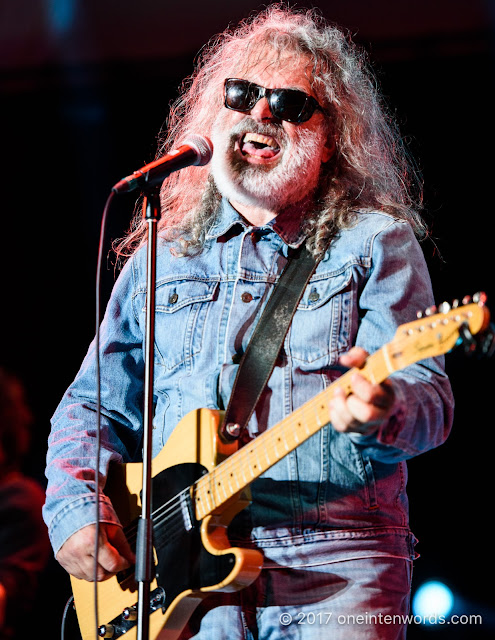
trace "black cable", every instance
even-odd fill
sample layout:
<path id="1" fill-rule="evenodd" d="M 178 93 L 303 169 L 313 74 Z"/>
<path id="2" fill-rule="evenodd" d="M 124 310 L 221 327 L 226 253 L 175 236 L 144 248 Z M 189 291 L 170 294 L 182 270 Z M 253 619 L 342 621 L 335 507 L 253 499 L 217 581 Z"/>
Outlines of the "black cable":
<path id="1" fill-rule="evenodd" d="M 65 627 L 67 623 L 67 616 L 70 605 L 72 604 L 74 600 L 74 596 L 71 596 L 68 600 L 66 604 L 63 612 L 61 630 L 61 640 L 64 640 L 65 636 Z"/>
<path id="2" fill-rule="evenodd" d="M 96 359 L 97 395 L 97 420 L 95 474 L 95 494 L 96 498 L 95 505 L 95 524 L 96 528 L 95 535 L 94 564 L 94 605 L 95 627 L 95 636 L 98 640 L 98 592 L 97 583 L 99 536 L 100 523 L 99 492 L 100 487 L 99 478 L 100 456 L 101 444 L 100 440 L 101 424 L 101 388 L 100 365 L 100 339 L 101 275 L 106 224 L 108 211 L 115 192 L 111 191 L 107 199 L 103 212 L 100 231 L 96 276 L 96 285 L 95 289 L 96 295 L 96 333 L 95 337 Z"/>

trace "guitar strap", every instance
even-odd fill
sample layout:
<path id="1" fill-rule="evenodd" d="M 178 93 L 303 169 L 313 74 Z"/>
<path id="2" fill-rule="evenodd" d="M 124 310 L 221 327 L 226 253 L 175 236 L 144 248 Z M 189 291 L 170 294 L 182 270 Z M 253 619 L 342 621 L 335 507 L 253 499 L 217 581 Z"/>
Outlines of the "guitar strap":
<path id="1" fill-rule="evenodd" d="M 292 318 L 306 286 L 318 263 L 304 244 L 290 255 L 288 262 L 275 286 L 239 364 L 228 406 L 225 412 L 221 433 L 226 440 L 236 439 L 246 426 L 267 383 L 281 349 Z"/>

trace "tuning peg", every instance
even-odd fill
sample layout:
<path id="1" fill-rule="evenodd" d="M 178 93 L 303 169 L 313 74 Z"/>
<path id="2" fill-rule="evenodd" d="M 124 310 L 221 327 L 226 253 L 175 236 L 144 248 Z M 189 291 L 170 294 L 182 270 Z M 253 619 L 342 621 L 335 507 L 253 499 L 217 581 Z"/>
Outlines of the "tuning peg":
<path id="1" fill-rule="evenodd" d="M 454 309 L 458 308 L 459 304 L 459 300 L 458 299 L 454 299 L 452 303 L 452 308 Z"/>
<path id="2" fill-rule="evenodd" d="M 425 310 L 425 315 L 428 316 L 434 315 L 437 311 L 437 307 L 434 305 Z"/>
<path id="3" fill-rule="evenodd" d="M 481 306 L 484 306 L 487 300 L 487 296 L 485 292 L 478 292 L 473 295 L 473 301 Z"/>
<path id="4" fill-rule="evenodd" d="M 445 314 L 449 312 L 451 308 L 450 304 L 444 301 L 444 302 L 441 303 L 439 307 L 439 312 Z"/>
<path id="5" fill-rule="evenodd" d="M 417 319 L 419 319 L 423 318 L 423 312 L 421 311 L 417 311 L 416 315 Z"/>
<path id="6" fill-rule="evenodd" d="M 471 296 L 465 296 L 462 300 L 462 304 L 465 305 L 470 304 L 471 300 Z"/>

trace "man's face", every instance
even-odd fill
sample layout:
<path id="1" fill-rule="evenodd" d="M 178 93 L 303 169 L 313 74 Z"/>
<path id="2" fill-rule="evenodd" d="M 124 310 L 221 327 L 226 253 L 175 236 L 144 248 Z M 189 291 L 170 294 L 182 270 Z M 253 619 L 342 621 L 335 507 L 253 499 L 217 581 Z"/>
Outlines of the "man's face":
<path id="1" fill-rule="evenodd" d="M 247 112 L 233 111 L 223 107 L 215 120 L 212 131 L 212 139 L 214 150 L 211 166 L 211 173 L 220 192 L 231 201 L 277 211 L 300 201 L 316 188 L 322 166 L 333 154 L 333 146 L 330 141 L 324 114 L 317 109 L 307 122 L 299 124 L 291 123 L 277 118 L 271 113 L 267 99 L 263 97 Z M 266 88 L 284 88 L 297 89 L 316 97 L 311 87 L 309 64 L 289 55 L 276 59 L 272 52 L 267 53 L 262 62 L 258 62 L 248 70 L 237 76 Z"/>

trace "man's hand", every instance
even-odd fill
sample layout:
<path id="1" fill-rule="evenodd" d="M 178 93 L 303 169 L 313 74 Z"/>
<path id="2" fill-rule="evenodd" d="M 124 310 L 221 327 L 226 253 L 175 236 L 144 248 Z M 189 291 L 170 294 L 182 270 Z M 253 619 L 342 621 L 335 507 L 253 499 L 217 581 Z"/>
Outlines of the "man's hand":
<path id="1" fill-rule="evenodd" d="M 352 432 L 364 434 L 371 434 L 392 414 L 395 398 L 393 387 L 387 380 L 381 384 L 372 384 L 356 372 L 351 379 L 352 392 L 348 397 L 343 390 L 337 388 L 336 392 L 330 403 L 330 419 L 334 428 L 341 432 Z M 340 364 L 349 368 L 361 368 L 369 354 L 365 350 L 359 347 L 353 347 L 339 359 Z"/>
<path id="2" fill-rule="evenodd" d="M 99 528 L 98 561 L 96 580 L 101 581 L 106 580 L 117 573 L 130 567 L 135 561 L 135 557 L 121 528 L 116 524 L 101 523 Z M 74 577 L 90 581 L 94 580 L 95 545 L 96 525 L 88 525 L 71 536 L 61 547 L 56 557 L 59 563 Z"/>

